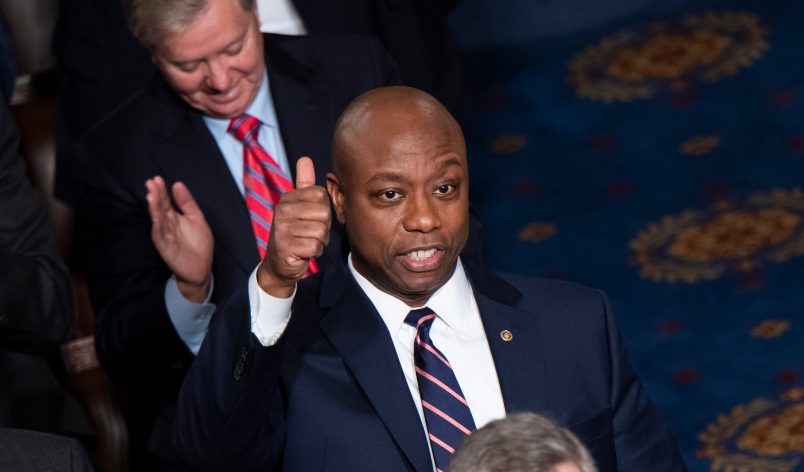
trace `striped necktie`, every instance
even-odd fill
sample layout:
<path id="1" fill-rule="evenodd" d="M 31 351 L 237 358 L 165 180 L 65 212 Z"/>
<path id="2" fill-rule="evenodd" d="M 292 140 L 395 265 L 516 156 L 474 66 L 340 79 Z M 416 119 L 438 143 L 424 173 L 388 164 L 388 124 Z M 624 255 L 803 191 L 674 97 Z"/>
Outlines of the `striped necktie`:
<path id="1" fill-rule="evenodd" d="M 414 344 L 414 363 L 428 435 L 437 471 L 446 471 L 451 458 L 461 441 L 475 429 L 470 410 L 448 360 L 432 343 L 429 332 L 436 315 L 433 311 L 427 308 L 410 311 L 404 322 L 415 327 L 417 332 Z"/>
<path id="2" fill-rule="evenodd" d="M 244 168 L 243 173 L 243 181 L 245 192 L 245 198 L 260 257 L 264 258 L 271 227 L 274 211 L 274 207 L 279 201 L 282 194 L 293 189 L 293 183 L 283 173 L 281 168 L 259 143 L 257 139 L 259 128 L 262 123 L 255 117 L 244 113 L 230 121 L 227 130 L 243 143 Z M 308 268 L 308 275 L 316 273 L 318 269 L 316 262 L 311 258 Z"/>

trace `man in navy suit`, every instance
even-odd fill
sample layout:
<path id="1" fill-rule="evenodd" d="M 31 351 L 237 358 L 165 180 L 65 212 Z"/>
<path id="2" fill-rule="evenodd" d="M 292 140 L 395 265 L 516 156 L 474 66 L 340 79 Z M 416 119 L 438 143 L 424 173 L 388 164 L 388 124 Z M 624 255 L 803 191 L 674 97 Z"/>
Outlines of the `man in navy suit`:
<path id="1" fill-rule="evenodd" d="M 327 189 L 315 185 L 313 162 L 302 158 L 297 164 L 297 190 L 285 194 L 277 207 L 268 254 L 241 289 L 219 311 L 180 393 L 173 438 L 181 460 L 199 470 L 269 470 L 430 471 L 445 468 L 456 444 L 442 440 L 450 425 L 462 434 L 513 411 L 531 411 L 546 415 L 574 431 L 590 450 L 601 471 L 685 470 L 681 457 L 632 368 L 605 297 L 600 292 L 570 283 L 498 274 L 459 258 L 469 234 L 468 192 L 469 184 L 465 145 L 460 127 L 441 104 L 422 91 L 401 86 L 371 90 L 353 101 L 338 121 L 332 147 L 333 170 L 326 177 Z M 330 237 L 330 198 L 339 222 L 345 225 L 351 251 L 342 264 L 331 264 L 322 274 L 302 280 L 310 259 L 323 252 Z M 436 314 L 427 332 L 409 325 L 411 314 L 424 307 Z M 439 376 L 422 363 L 426 351 L 436 355 Z M 471 419 L 456 421 L 454 397 Z"/>
<path id="2" fill-rule="evenodd" d="M 399 81 L 395 64 L 376 41 L 366 37 L 300 38 L 260 34 L 254 0 L 159 1 L 131 0 L 125 2 L 132 30 L 149 52 L 159 72 L 148 86 L 86 133 L 75 149 L 76 179 L 81 183 L 77 209 L 83 263 L 96 315 L 96 346 L 100 362 L 140 409 L 128 419 L 142 423 L 142 435 L 151 434 L 151 449 L 169 459 L 161 431 L 169 431 L 170 409 L 185 373 L 201 343 L 216 303 L 245 281 L 260 257 L 244 195 L 244 145 L 226 127 L 244 111 L 262 122 L 256 132 L 260 144 L 291 179 L 293 168 L 286 162 L 304 154 L 314 158 L 323 178 L 329 166 L 329 145 L 337 116 L 350 101 L 365 90 Z M 158 230 L 148 214 L 147 193 L 172 194 L 177 207 L 167 223 L 183 229 L 179 243 L 153 244 L 152 233 Z M 201 213 L 201 218 L 184 218 L 184 203 L 191 192 Z M 328 253 L 318 259 L 322 267 L 326 265 Z"/>

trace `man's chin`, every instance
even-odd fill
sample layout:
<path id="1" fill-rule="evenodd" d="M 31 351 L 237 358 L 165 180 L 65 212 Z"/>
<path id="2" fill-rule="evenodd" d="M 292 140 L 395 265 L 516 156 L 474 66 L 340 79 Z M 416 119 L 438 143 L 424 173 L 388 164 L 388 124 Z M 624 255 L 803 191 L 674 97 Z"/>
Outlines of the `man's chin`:
<path id="1" fill-rule="evenodd" d="M 426 272 L 420 272 L 413 274 L 408 274 L 399 284 L 402 289 L 401 292 L 411 295 L 425 296 L 428 297 L 446 283 L 450 276 L 439 270 Z"/>
<path id="2" fill-rule="evenodd" d="M 250 104 L 243 101 L 236 97 L 234 100 L 218 102 L 210 99 L 203 102 L 196 102 L 188 101 L 191 106 L 198 110 L 206 116 L 219 119 L 230 119 L 238 116 L 245 112 Z"/>
<path id="3" fill-rule="evenodd" d="M 211 104 L 209 108 L 210 115 L 220 118 L 234 118 L 246 112 L 249 104 L 237 103 L 233 102 L 228 104 Z"/>

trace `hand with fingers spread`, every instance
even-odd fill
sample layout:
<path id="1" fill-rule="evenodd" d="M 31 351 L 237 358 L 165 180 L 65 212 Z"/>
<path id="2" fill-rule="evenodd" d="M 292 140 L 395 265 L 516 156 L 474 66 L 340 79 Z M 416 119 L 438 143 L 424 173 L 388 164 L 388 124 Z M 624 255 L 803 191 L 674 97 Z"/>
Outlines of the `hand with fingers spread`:
<path id="1" fill-rule="evenodd" d="M 172 187 L 172 195 L 178 209 L 173 207 L 165 182 L 159 175 L 146 181 L 147 193 L 146 197 L 152 224 L 151 236 L 154 244 L 161 257 L 176 277 L 179 290 L 186 299 L 194 303 L 201 303 L 206 298 L 210 282 L 214 242 L 211 230 L 201 210 L 187 187 L 181 182 L 174 183 Z"/>
<path id="2" fill-rule="evenodd" d="M 326 190 L 321 186 L 315 185 L 315 174 L 313 162 L 309 157 L 302 157 L 297 161 L 296 184 L 295 190 L 283 194 L 274 211 L 273 221 L 265 258 L 260 265 L 257 276 L 258 283 L 263 290 L 273 296 L 283 298 L 290 296 L 297 281 L 305 276 L 311 258 L 320 256 L 328 243 L 331 220 L 330 202 Z"/>

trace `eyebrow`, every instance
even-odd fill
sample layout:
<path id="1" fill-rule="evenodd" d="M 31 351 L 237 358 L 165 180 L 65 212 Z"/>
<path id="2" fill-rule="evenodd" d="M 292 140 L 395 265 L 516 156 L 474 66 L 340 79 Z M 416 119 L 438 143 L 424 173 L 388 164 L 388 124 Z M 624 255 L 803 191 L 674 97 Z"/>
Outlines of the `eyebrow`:
<path id="1" fill-rule="evenodd" d="M 376 174 L 375 174 L 369 179 L 367 183 L 371 183 L 376 181 L 391 182 L 400 182 L 404 180 L 401 174 L 393 172 L 381 172 Z M 442 171 L 452 167 L 460 167 L 461 163 L 460 159 L 454 156 L 442 161 L 438 169 Z"/>

